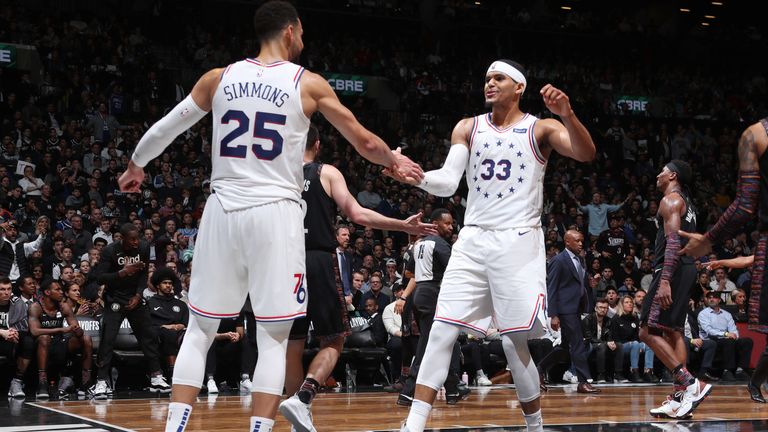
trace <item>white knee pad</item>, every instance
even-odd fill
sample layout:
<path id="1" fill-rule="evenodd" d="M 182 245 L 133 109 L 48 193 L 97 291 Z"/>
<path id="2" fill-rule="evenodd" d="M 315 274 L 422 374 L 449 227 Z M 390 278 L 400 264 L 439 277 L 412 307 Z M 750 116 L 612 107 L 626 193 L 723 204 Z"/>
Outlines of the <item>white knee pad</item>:
<path id="1" fill-rule="evenodd" d="M 293 321 L 284 321 L 280 322 L 256 322 L 256 335 L 258 350 L 258 360 L 254 371 L 252 391 L 262 393 L 277 395 L 282 395 L 285 380 L 286 364 L 286 352 L 288 339 Z"/>
<path id="2" fill-rule="evenodd" d="M 189 314 L 189 324 L 179 351 L 174 369 L 173 378 L 173 383 L 185 385 L 200 388 L 203 380 L 205 369 L 207 353 L 214 339 L 218 329 L 220 320 L 205 317 L 194 314 Z"/>
<path id="3" fill-rule="evenodd" d="M 447 376 L 453 350 L 453 345 L 456 341 L 459 333 L 459 327 L 439 321 L 435 321 L 430 332 L 427 346 L 422 360 L 417 379 L 417 383 L 431 388 L 438 391 L 444 383 Z"/>
<path id="4" fill-rule="evenodd" d="M 540 396 L 540 387 L 538 371 L 530 355 L 527 343 L 528 336 L 527 332 L 521 332 L 517 333 L 509 333 L 502 336 L 502 344 L 515 385 L 519 401 L 524 403 L 532 401 L 536 399 Z"/>

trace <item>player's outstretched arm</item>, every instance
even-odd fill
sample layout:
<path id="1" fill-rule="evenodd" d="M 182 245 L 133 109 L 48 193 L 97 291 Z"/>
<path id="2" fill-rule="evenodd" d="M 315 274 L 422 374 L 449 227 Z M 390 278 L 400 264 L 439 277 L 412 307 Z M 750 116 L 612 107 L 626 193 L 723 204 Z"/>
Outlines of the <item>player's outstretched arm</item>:
<path id="1" fill-rule="evenodd" d="M 564 156 L 583 162 L 590 162 L 595 158 L 596 147 L 588 131 L 575 114 L 570 104 L 569 97 L 562 91 L 548 84 L 539 91 L 548 110 L 562 118 L 562 123 L 552 119 L 546 119 L 536 122 L 535 129 L 536 139 L 540 144 L 541 150 L 545 157 L 553 150 Z"/>
<path id="2" fill-rule="evenodd" d="M 202 76 L 194 86 L 190 94 L 166 115 L 158 121 L 143 135 L 134 152 L 127 168 L 118 180 L 121 191 L 128 192 L 139 192 L 141 183 L 144 179 L 143 167 L 163 152 L 168 145 L 179 135 L 187 130 L 205 116 L 211 109 L 212 97 L 220 78 L 223 69 L 213 69 Z"/>
<path id="3" fill-rule="evenodd" d="M 451 140 L 452 143 L 445 161 L 440 169 L 430 171 L 425 174 L 423 180 L 411 179 L 407 179 L 407 183 L 417 186 L 435 196 L 447 197 L 453 195 L 457 188 L 469 160 L 469 137 L 474 125 L 474 119 L 462 119 L 455 127 L 452 133 Z M 391 175 L 388 171 L 384 174 Z"/>
<path id="4" fill-rule="evenodd" d="M 388 168 L 392 171 L 395 178 L 401 181 L 406 178 L 415 178 L 420 180 L 423 176 L 423 171 L 417 164 L 398 152 L 392 152 L 382 139 L 362 126 L 351 111 L 341 103 L 331 87 L 323 77 L 307 71 L 301 76 L 302 103 L 305 114 L 309 117 L 316 111 L 320 111 L 328 120 L 353 146 L 363 157 L 370 161 Z"/>
<path id="5" fill-rule="evenodd" d="M 415 235 L 428 235 L 437 234 L 434 225 L 420 222 L 421 213 L 413 216 L 405 220 L 400 220 L 386 217 L 374 211 L 362 207 L 350 193 L 348 189 L 344 178 L 337 168 L 327 164 L 322 167 L 321 178 L 329 181 L 332 198 L 340 209 L 354 222 L 361 225 L 368 226 L 378 229 L 400 231 Z"/>
<path id="6" fill-rule="evenodd" d="M 710 271 L 715 270 L 719 268 L 728 268 L 732 269 L 737 268 L 739 269 L 751 267 L 754 262 L 754 254 L 749 256 L 743 256 L 730 259 L 716 260 L 710 261 L 707 265 L 707 270 Z"/>
<path id="7" fill-rule="evenodd" d="M 711 251 L 711 247 L 727 238 L 733 237 L 742 230 L 745 225 L 754 218 L 757 212 L 760 175 L 759 159 L 768 144 L 768 140 L 762 127 L 759 123 L 751 126 L 743 132 L 738 144 L 739 166 L 739 176 L 736 197 L 719 219 L 713 228 L 703 235 L 699 234 L 680 232 L 682 236 L 689 238 L 688 244 L 682 249 L 680 253 L 695 257 L 701 256 Z"/>

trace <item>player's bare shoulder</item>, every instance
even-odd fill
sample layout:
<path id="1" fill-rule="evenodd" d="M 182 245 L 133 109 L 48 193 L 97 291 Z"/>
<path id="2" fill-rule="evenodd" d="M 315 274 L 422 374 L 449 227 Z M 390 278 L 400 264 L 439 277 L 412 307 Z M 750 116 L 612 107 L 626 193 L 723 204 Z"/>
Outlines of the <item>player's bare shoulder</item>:
<path id="1" fill-rule="evenodd" d="M 468 147 L 471 137 L 472 130 L 476 121 L 476 118 L 464 118 L 458 122 L 454 128 L 451 137 L 451 144 L 463 144 Z"/>
<path id="2" fill-rule="evenodd" d="M 226 68 L 214 68 L 203 74 L 193 88 L 191 94 L 194 100 L 203 111 L 210 111 L 212 102 L 214 95 L 225 69 Z"/>

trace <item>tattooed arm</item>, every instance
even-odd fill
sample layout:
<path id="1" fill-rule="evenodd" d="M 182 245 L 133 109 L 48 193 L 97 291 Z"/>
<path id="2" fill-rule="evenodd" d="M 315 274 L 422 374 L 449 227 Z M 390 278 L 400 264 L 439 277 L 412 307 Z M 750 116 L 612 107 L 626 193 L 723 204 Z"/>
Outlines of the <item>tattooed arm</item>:
<path id="1" fill-rule="evenodd" d="M 715 226 L 703 235 L 680 232 L 682 236 L 690 238 L 688 245 L 680 252 L 695 257 L 708 253 L 711 249 L 712 244 L 720 242 L 727 238 L 734 237 L 749 221 L 755 217 L 757 212 L 760 175 L 759 166 L 759 158 L 765 151 L 768 144 L 765 127 L 760 123 L 755 123 L 744 131 L 738 144 L 739 164 L 739 176 L 736 197 L 717 222 Z"/>

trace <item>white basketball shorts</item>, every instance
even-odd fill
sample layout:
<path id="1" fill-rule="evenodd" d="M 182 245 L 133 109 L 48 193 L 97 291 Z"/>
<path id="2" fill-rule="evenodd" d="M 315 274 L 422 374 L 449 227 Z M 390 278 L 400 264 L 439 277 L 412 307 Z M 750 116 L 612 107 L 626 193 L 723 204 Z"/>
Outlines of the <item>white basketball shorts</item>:
<path id="1" fill-rule="evenodd" d="M 266 322 L 292 320 L 306 315 L 307 295 L 304 277 L 305 265 L 303 222 L 303 210 L 298 202 L 286 200 L 229 212 L 223 209 L 214 193 L 207 201 L 201 222 L 195 247 L 189 294 L 189 308 L 192 313 L 212 318 L 225 318 L 238 316 L 249 292 L 254 315 L 257 321 Z"/>
<path id="2" fill-rule="evenodd" d="M 454 246 L 441 286 L 435 320 L 461 326 L 473 333 L 484 336 L 491 325 L 495 326 L 501 334 L 528 330 L 530 338 L 540 337 L 546 324 L 546 261 L 542 228 L 522 228 L 502 230 L 487 230 L 474 226 L 467 226 L 460 231 L 458 240 Z"/>

